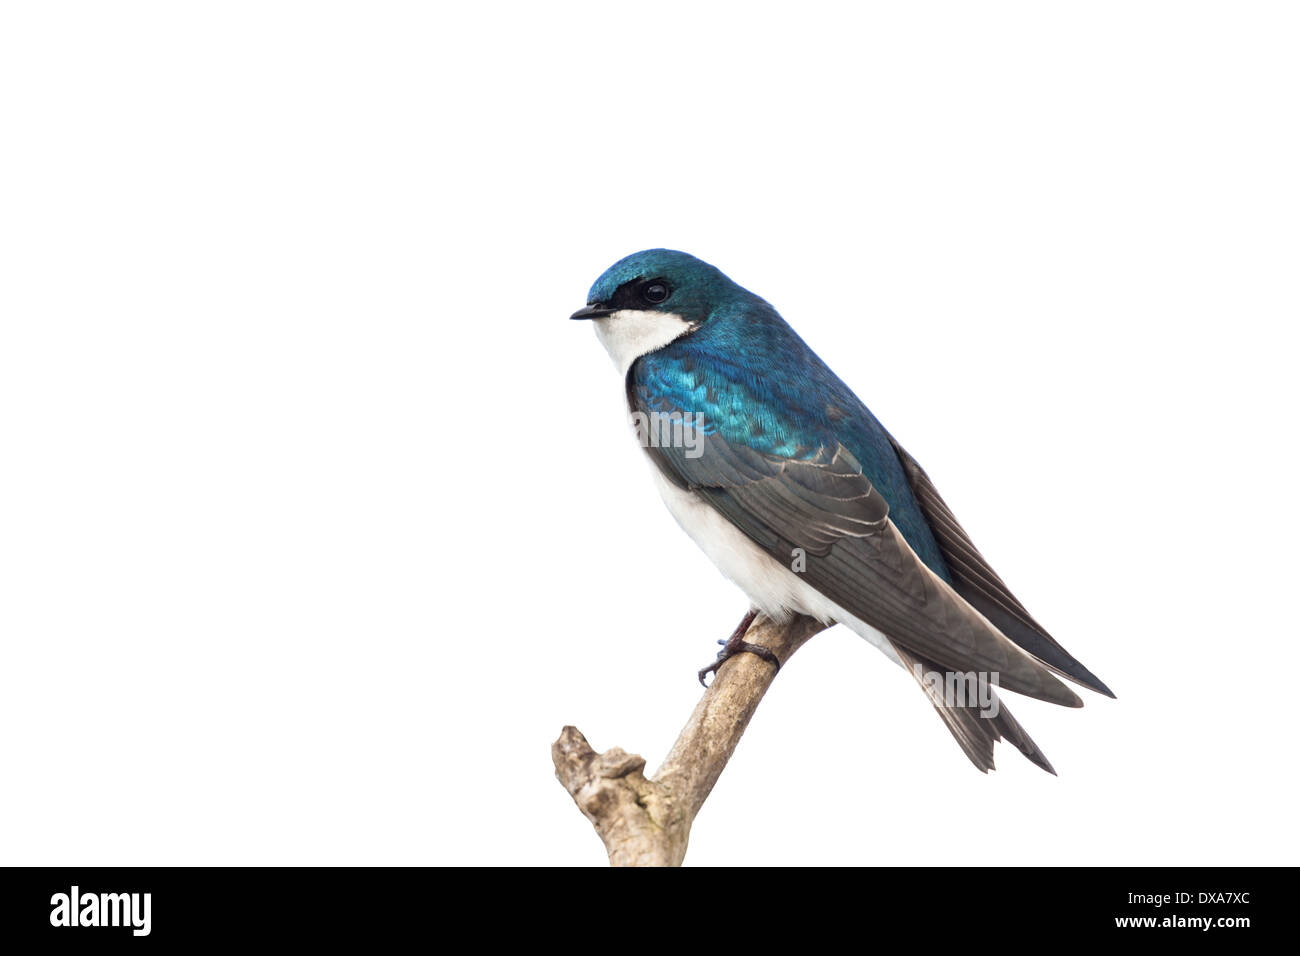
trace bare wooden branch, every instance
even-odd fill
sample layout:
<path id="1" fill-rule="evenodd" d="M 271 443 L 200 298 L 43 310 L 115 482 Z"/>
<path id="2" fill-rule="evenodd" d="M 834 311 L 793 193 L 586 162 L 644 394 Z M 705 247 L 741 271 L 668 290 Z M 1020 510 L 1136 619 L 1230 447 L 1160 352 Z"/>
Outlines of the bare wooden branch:
<path id="1" fill-rule="evenodd" d="M 721 666 L 661 767 L 651 779 L 644 776 L 645 759 L 616 748 L 597 754 L 576 727 L 566 726 L 551 749 L 557 777 L 595 827 L 614 866 L 677 866 L 683 862 L 693 821 L 724 768 L 777 672 L 772 664 L 753 654 L 742 652 Z M 760 614 L 746 631 L 745 640 L 772 650 L 783 664 L 810 638 L 827 626 L 802 615 L 780 625 Z"/>

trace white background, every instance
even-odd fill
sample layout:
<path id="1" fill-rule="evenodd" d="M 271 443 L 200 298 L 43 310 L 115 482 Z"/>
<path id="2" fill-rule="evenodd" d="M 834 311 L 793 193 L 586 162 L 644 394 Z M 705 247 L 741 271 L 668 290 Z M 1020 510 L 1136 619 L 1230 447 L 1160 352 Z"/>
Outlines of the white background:
<path id="1" fill-rule="evenodd" d="M 1286 3 L 783 4 L 301 4 L 8 4 L 0 30 L 0 861 L 27 864 L 429 863 L 604 865 L 602 845 L 552 776 L 549 746 L 565 723 L 659 762 L 700 694 L 694 676 L 747 606 L 670 520 L 624 423 L 618 379 L 588 326 L 566 321 L 599 273 L 627 252 L 662 245 L 694 252 L 774 303 L 925 466 L 982 549 L 1037 617 L 1119 694 L 1071 711 L 1012 696 L 1007 703 L 1061 772 L 1053 779 L 1001 745 L 994 775 L 970 767 L 910 678 L 841 627 L 814 640 L 779 677 L 695 826 L 687 863 L 1295 863 L 1295 361 L 1300 241 L 1297 16 Z"/>

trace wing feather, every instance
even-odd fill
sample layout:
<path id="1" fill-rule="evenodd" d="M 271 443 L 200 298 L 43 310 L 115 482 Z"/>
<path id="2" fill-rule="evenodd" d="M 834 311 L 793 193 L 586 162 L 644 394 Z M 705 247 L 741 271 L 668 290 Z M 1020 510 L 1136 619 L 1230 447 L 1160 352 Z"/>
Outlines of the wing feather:
<path id="1" fill-rule="evenodd" d="M 954 579 L 954 588 L 969 604 L 981 613 L 1012 641 L 1058 673 L 1082 685 L 1111 697 L 1115 696 L 1105 684 L 1076 659 L 1039 624 L 1016 598 L 978 550 L 942 498 L 926 472 L 897 442 L 893 443 L 918 502 L 928 521 Z"/>

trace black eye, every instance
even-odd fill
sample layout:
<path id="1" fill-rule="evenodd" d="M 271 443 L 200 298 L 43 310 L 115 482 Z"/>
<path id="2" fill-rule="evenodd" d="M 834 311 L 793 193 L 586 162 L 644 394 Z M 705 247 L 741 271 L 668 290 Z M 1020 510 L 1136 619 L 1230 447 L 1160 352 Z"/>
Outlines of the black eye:
<path id="1" fill-rule="evenodd" d="M 652 304 L 658 304 L 663 302 L 670 296 L 670 291 L 664 283 L 660 282 L 651 282 L 642 287 L 641 294 L 645 301 Z"/>

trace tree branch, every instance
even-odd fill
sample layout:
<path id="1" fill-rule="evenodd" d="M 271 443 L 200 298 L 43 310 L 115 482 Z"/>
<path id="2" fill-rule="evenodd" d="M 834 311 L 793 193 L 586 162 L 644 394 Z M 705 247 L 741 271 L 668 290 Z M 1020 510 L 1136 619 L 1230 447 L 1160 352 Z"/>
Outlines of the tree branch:
<path id="1" fill-rule="evenodd" d="M 691 824 L 718 779 L 777 672 L 772 664 L 751 653 L 741 653 L 728 660 L 717 672 L 665 760 L 653 778 L 644 777 L 645 759 L 616 748 L 597 754 L 576 727 L 566 726 L 551 749 L 557 776 L 605 843 L 612 866 L 677 866 L 685 857 Z M 796 616 L 783 625 L 759 614 L 746 633 L 745 640 L 772 650 L 783 664 L 812 636 L 827 627 L 810 617 Z"/>

